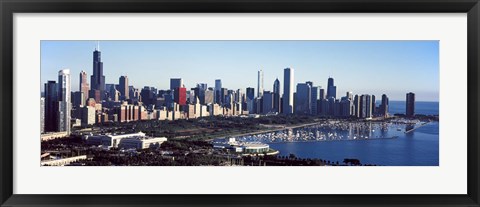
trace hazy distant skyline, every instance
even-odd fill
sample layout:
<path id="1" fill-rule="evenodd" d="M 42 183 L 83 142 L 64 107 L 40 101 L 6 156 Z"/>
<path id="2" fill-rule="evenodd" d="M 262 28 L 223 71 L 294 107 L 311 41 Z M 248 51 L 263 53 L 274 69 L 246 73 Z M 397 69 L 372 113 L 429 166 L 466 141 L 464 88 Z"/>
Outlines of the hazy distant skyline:
<path id="1" fill-rule="evenodd" d="M 100 47 L 106 84 L 118 84 L 119 76 L 126 75 L 129 79 L 129 84 L 141 89 L 145 86 L 150 86 L 168 90 L 171 78 L 182 78 L 187 89 L 195 87 L 197 83 L 207 83 L 209 87 L 214 87 L 215 79 L 221 79 L 223 87 L 236 90 L 240 88 L 244 91 L 248 87 L 254 88 L 257 94 L 257 71 L 264 70 L 264 90 L 272 91 L 274 80 L 278 77 L 283 92 L 283 69 L 289 67 L 295 69 L 294 80 L 295 84 L 310 81 L 326 90 L 328 77 L 334 77 L 337 88 L 337 98 L 344 96 L 347 91 L 351 91 L 355 94 L 373 94 L 380 98 L 382 94 L 387 94 L 391 100 L 405 100 L 405 93 L 414 92 L 418 101 L 438 101 L 439 93 L 439 41 L 100 41 Z M 71 70 L 72 91 L 79 91 L 79 73 L 83 70 L 87 72 L 89 83 L 93 68 L 92 62 L 96 41 L 41 41 L 41 91 L 45 90 L 42 85 L 49 80 L 57 80 L 59 70 L 66 68 Z"/>

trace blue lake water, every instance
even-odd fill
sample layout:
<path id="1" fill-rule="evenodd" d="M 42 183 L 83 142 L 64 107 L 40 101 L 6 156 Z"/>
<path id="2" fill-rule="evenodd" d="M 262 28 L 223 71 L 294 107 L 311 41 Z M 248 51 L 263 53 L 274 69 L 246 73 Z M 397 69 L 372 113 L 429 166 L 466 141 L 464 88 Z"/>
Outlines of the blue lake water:
<path id="1" fill-rule="evenodd" d="M 439 166 L 439 145 L 438 122 L 432 122 L 415 130 L 415 131 L 405 134 L 403 130 L 395 134 L 399 135 L 398 138 L 388 139 L 378 139 L 345 141 L 328 141 L 306 142 L 279 142 L 269 143 L 270 147 L 280 151 L 280 155 L 287 156 L 292 153 L 301 158 L 318 158 L 333 161 L 337 161 L 341 162 L 346 158 L 353 158 L 358 159 L 364 164 L 371 164 L 393 166 Z"/>
<path id="2" fill-rule="evenodd" d="M 439 102 L 424 102 L 416 101 L 415 104 L 415 114 L 434 115 L 439 115 Z M 406 108 L 406 102 L 404 101 L 389 101 L 389 113 L 392 114 L 397 114 L 395 113 L 401 114 L 405 114 Z M 377 106 L 381 103 L 377 101 Z"/>
<path id="3" fill-rule="evenodd" d="M 236 138 L 246 141 L 257 141 L 268 143 L 272 149 L 280 150 L 280 156 L 287 156 L 293 154 L 301 158 L 317 158 L 341 163 L 346 158 L 350 158 L 359 159 L 362 164 L 372 164 L 390 166 L 439 166 L 439 122 L 432 122 L 425 124 L 420 122 L 415 124 L 393 123 L 368 123 L 347 123 L 312 126 L 246 137 L 240 137 Z M 434 102 L 418 102 L 416 105 L 416 114 L 421 114 L 438 115 L 438 103 Z M 405 113 L 405 102 L 390 101 L 390 114 L 399 113 Z M 405 134 L 405 132 L 414 127 L 419 127 L 413 131 Z"/>

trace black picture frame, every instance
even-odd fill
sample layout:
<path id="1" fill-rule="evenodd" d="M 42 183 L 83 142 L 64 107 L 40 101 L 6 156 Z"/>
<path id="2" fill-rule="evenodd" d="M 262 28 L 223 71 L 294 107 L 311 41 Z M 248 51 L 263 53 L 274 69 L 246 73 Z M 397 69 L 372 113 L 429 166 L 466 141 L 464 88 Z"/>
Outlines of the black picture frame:
<path id="1" fill-rule="evenodd" d="M 478 125 L 479 111 L 479 67 L 480 29 L 479 24 L 480 5 L 478 0 L 335 0 L 195 0 L 88 0 L 84 1 L 76 0 L 71 1 L 63 0 L 0 0 L 1 20 L 1 46 L 0 55 L 1 69 L 0 112 L 1 116 L 0 133 L 0 200 L 1 206 L 356 206 L 388 205 L 397 206 L 480 206 L 479 195 L 479 129 Z M 212 12 L 255 13 L 259 12 L 274 13 L 286 12 L 291 13 L 309 13 L 313 12 L 346 13 L 467 13 L 468 23 L 468 150 L 468 185 L 467 194 L 463 195 L 87 195 L 27 195 L 13 194 L 13 119 L 13 78 L 13 14 L 18 13 L 115 13 L 117 12 L 153 13 L 158 12 L 174 13 L 201 12 Z"/>

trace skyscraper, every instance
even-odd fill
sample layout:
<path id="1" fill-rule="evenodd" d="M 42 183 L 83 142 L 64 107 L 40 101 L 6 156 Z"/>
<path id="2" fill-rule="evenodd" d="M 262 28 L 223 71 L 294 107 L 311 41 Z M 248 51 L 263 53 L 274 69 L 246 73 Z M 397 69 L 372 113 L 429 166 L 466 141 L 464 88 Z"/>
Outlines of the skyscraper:
<path id="1" fill-rule="evenodd" d="M 389 100 L 386 94 L 383 94 L 382 96 L 381 107 L 380 105 L 380 110 L 379 114 L 383 115 L 384 117 L 388 117 Z"/>
<path id="2" fill-rule="evenodd" d="M 105 98 L 110 101 L 114 99 L 114 95 L 115 95 L 114 91 L 117 87 L 118 89 L 118 84 L 109 83 L 111 84 L 106 83 L 105 85 L 105 89 L 107 96 Z"/>
<path id="3" fill-rule="evenodd" d="M 178 104 L 182 103 L 181 105 L 185 105 L 186 100 L 186 88 L 183 87 L 183 80 L 180 78 L 171 78 L 170 81 L 170 90 L 174 91 L 173 92 L 174 97 L 174 101 Z M 181 92 L 180 89 L 180 88 L 183 88 Z M 182 100 L 184 100 L 185 98 L 185 101 Z M 180 97 L 181 96 L 183 97 Z"/>
<path id="4" fill-rule="evenodd" d="M 111 93 L 110 91 L 112 101 L 116 102 L 120 101 L 120 98 L 121 94 L 117 89 L 116 91 L 115 87 L 112 87 L 111 89 Z"/>
<path id="5" fill-rule="evenodd" d="M 227 104 L 226 99 L 227 94 L 228 96 L 228 89 L 226 88 L 221 88 L 220 93 L 220 100 L 219 100 L 221 104 L 222 105 L 223 105 Z"/>
<path id="6" fill-rule="evenodd" d="M 83 71 L 83 69 L 80 73 L 79 86 L 80 92 L 82 92 L 84 97 L 83 98 L 84 101 L 86 101 L 89 97 L 88 98 L 89 90 L 90 87 L 87 81 L 87 75 L 86 71 Z M 84 105 L 85 103 L 85 102 L 81 104 Z"/>
<path id="7" fill-rule="evenodd" d="M 215 90 L 221 90 L 222 86 L 222 82 L 221 79 L 216 79 L 215 82 Z"/>
<path id="8" fill-rule="evenodd" d="M 206 83 L 198 83 L 195 88 L 192 88 L 192 89 L 194 92 L 195 101 L 198 98 L 200 104 L 205 104 L 205 98 L 206 92 L 208 88 Z"/>
<path id="9" fill-rule="evenodd" d="M 360 98 L 360 104 L 359 117 L 362 118 L 366 118 L 367 116 L 367 96 L 369 95 L 361 95 Z"/>
<path id="10" fill-rule="evenodd" d="M 415 114 L 415 94 L 411 92 L 410 92 L 406 94 L 406 116 L 409 117 L 413 117 Z"/>
<path id="11" fill-rule="evenodd" d="M 58 87 L 56 81 L 48 81 L 45 85 L 45 132 L 53 132 L 58 131 L 58 113 L 57 115 L 58 107 L 58 91 L 57 93 Z"/>
<path id="12" fill-rule="evenodd" d="M 181 87 L 174 89 L 174 101 L 181 106 L 187 105 L 186 104 L 186 88 L 182 87 Z"/>
<path id="13" fill-rule="evenodd" d="M 263 80 L 263 71 L 261 70 L 258 71 L 257 89 L 258 90 L 257 93 L 258 93 L 257 97 L 262 97 L 263 95 L 264 88 L 263 85 L 264 87 Z"/>
<path id="14" fill-rule="evenodd" d="M 120 98 L 120 100 L 125 100 L 129 99 L 129 92 L 128 77 L 126 76 L 121 76 L 119 79 L 119 91 L 121 95 Z"/>
<path id="15" fill-rule="evenodd" d="M 277 79 L 274 81 L 273 88 L 273 111 L 276 112 L 280 112 L 280 82 L 277 77 Z"/>
<path id="16" fill-rule="evenodd" d="M 237 89 L 235 96 L 235 102 L 239 103 L 243 102 L 242 97 L 243 99 L 243 90 L 241 89 Z"/>
<path id="17" fill-rule="evenodd" d="M 374 106 L 373 101 L 373 97 L 370 95 L 365 95 L 366 97 L 366 117 L 364 118 L 371 118 L 372 116 L 373 111 L 372 109 Z"/>
<path id="18" fill-rule="evenodd" d="M 254 103 L 255 97 L 254 88 L 248 87 L 250 88 L 246 88 L 247 109 L 249 112 L 250 113 L 255 113 L 255 105 L 254 107 L 255 101 Z"/>
<path id="19" fill-rule="evenodd" d="M 204 91 L 208 89 L 207 83 L 199 83 L 198 82 L 197 87 Z"/>
<path id="20" fill-rule="evenodd" d="M 183 87 L 183 80 L 180 78 L 171 78 L 170 81 L 170 90 L 175 90 L 175 88 L 178 88 Z"/>
<path id="21" fill-rule="evenodd" d="M 296 87 L 295 101 L 294 107 L 295 105 L 295 113 L 298 114 L 311 114 L 311 85 L 307 83 L 298 83 Z"/>
<path id="22" fill-rule="evenodd" d="M 320 87 L 319 92 L 319 100 L 325 99 L 325 90 L 324 89 Z"/>
<path id="23" fill-rule="evenodd" d="M 360 109 L 355 111 L 354 112 L 355 116 L 362 118 L 371 118 L 372 116 L 372 105 L 373 107 L 372 100 L 372 96 L 367 94 L 366 94 L 359 96 L 359 98 L 358 100 L 355 96 L 356 101 L 353 102 L 354 107 Z"/>
<path id="24" fill-rule="evenodd" d="M 95 108 L 91 106 L 84 106 L 84 107 L 80 109 L 81 113 L 81 124 L 82 126 L 86 126 L 90 125 L 95 124 Z M 120 115 L 124 115 L 122 114 L 120 113 Z"/>
<path id="25" fill-rule="evenodd" d="M 351 92 L 346 92 L 346 99 L 351 100 L 353 100 L 353 93 Z"/>
<path id="26" fill-rule="evenodd" d="M 204 103 L 200 102 L 203 104 L 213 104 L 214 102 L 214 92 L 213 88 L 208 88 L 204 93 Z"/>
<path id="27" fill-rule="evenodd" d="M 221 102 L 221 98 L 222 100 L 221 94 L 222 84 L 221 79 L 216 79 L 215 82 L 215 88 L 214 92 L 215 94 L 214 98 L 215 103 L 220 104 Z"/>
<path id="28" fill-rule="evenodd" d="M 341 100 L 339 104 L 340 106 L 340 116 L 343 117 L 349 117 L 354 114 L 353 108 L 354 110 L 353 101 L 354 100 L 350 99 L 346 98 L 346 99 Z"/>
<path id="29" fill-rule="evenodd" d="M 133 102 L 141 101 L 140 91 L 139 89 L 134 87 L 135 86 L 129 86 L 129 99 Z"/>
<path id="30" fill-rule="evenodd" d="M 320 114 L 320 115 L 325 116 L 330 116 L 334 114 L 332 112 L 331 114 L 332 108 L 332 104 L 331 104 L 329 99 L 321 99 L 320 102 L 321 107 Z"/>
<path id="31" fill-rule="evenodd" d="M 140 92 L 141 99 L 144 106 L 148 106 L 156 103 L 156 88 L 147 86 L 144 86 L 144 87 Z"/>
<path id="32" fill-rule="evenodd" d="M 84 94 L 80 91 L 76 91 L 71 93 L 72 107 L 76 109 L 79 108 L 84 107 L 82 106 L 86 104 L 86 100 L 84 100 Z"/>
<path id="33" fill-rule="evenodd" d="M 229 93 L 228 90 L 225 96 L 224 105 L 224 106 L 230 109 L 234 108 L 233 107 L 233 100 L 234 98 L 232 93 Z"/>
<path id="34" fill-rule="evenodd" d="M 94 52 L 93 53 L 93 73 L 91 76 L 91 86 L 90 97 L 94 97 L 97 102 L 102 102 L 100 101 L 104 99 L 105 93 L 105 77 L 103 74 L 103 63 L 101 60 L 101 53 L 99 47 L 98 43 L 96 48 Z"/>
<path id="35" fill-rule="evenodd" d="M 283 102 L 283 106 L 282 104 L 284 114 L 292 114 L 294 109 L 293 102 L 293 95 L 294 75 L 294 70 L 291 68 L 285 68 L 284 71 L 284 83 Z"/>
<path id="36" fill-rule="evenodd" d="M 330 97 L 336 98 L 336 86 L 334 84 L 334 79 L 330 77 L 328 78 L 327 93 L 327 97 L 326 97 L 327 99 L 332 98 Z"/>
<path id="37" fill-rule="evenodd" d="M 235 98 L 236 94 L 234 90 L 227 90 L 227 93 L 225 97 L 226 101 L 225 101 L 228 107 L 230 108 L 232 107 L 234 102 L 235 102 Z"/>
<path id="38" fill-rule="evenodd" d="M 68 69 L 63 69 L 58 72 L 58 101 L 59 105 L 58 112 L 58 130 L 61 131 L 66 131 L 68 135 L 70 133 L 71 124 L 70 126 L 71 119 L 71 83 L 70 70 Z"/>
<path id="39" fill-rule="evenodd" d="M 188 103 L 192 104 L 196 104 L 197 98 L 199 104 L 204 104 L 204 103 L 200 96 L 200 89 L 197 83 L 197 86 L 195 88 L 191 88 L 191 90 L 189 91 L 187 91 L 187 99 Z M 203 92 L 203 96 L 205 95 Z"/>
<path id="40" fill-rule="evenodd" d="M 263 114 L 267 114 L 273 111 L 273 99 L 274 95 L 273 93 L 269 91 L 265 91 L 262 97 L 262 112 Z"/>
<path id="41" fill-rule="evenodd" d="M 311 111 L 310 113 L 314 115 L 316 115 L 318 111 L 318 102 L 319 88 L 318 86 L 315 86 L 311 87 Z"/>
<path id="42" fill-rule="evenodd" d="M 359 116 L 360 118 L 360 110 L 361 112 L 360 103 L 361 101 L 359 96 L 357 95 L 355 95 L 354 98 L 354 116 L 358 118 Z"/>
<path id="43" fill-rule="evenodd" d="M 371 115 L 376 114 L 376 99 L 375 95 L 371 95 L 372 109 L 371 108 L 372 113 L 373 114 Z"/>

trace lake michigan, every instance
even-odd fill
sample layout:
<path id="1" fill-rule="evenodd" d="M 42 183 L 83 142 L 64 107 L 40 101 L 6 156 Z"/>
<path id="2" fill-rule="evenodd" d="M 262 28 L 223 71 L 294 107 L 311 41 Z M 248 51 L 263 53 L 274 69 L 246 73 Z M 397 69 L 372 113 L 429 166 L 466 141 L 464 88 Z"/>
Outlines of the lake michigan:
<path id="1" fill-rule="evenodd" d="M 404 124 L 389 124 L 373 123 L 366 125 L 351 124 L 347 126 L 331 128 L 320 127 L 322 126 L 297 128 L 290 132 L 294 136 L 304 139 L 319 137 L 324 141 L 309 141 L 305 142 L 264 140 L 272 148 L 279 151 L 281 156 L 289 156 L 291 153 L 300 158 L 317 158 L 342 163 L 345 158 L 359 159 L 362 164 L 368 164 L 388 166 L 439 166 L 439 122 L 430 122 L 409 133 L 404 133 L 411 128 Z M 415 109 L 415 114 L 439 115 L 439 102 L 416 102 Z M 405 101 L 390 101 L 389 113 L 394 114 L 398 113 L 405 114 Z M 263 136 L 275 137 L 275 134 L 271 134 Z M 424 123 L 418 123 L 415 127 L 419 126 Z"/>

